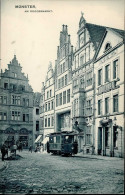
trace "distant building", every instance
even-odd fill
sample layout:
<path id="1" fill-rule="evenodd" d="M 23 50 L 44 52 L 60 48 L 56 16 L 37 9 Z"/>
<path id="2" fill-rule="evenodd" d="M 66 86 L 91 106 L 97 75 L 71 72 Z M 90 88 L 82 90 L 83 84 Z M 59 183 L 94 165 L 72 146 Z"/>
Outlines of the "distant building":
<path id="1" fill-rule="evenodd" d="M 33 122 L 33 91 L 31 87 L 28 82 L 28 77 L 25 76 L 22 72 L 22 68 L 18 62 L 17 58 L 16 60 L 16 56 L 15 54 L 12 60 L 8 65 L 8 70 L 6 69 L 3 73 L 1 69 L 0 78 L 0 144 L 1 146 L 4 142 L 5 143 L 10 146 L 11 145 L 15 143 L 17 144 L 20 142 L 22 142 L 24 148 L 28 148 L 32 144 Z"/>
<path id="2" fill-rule="evenodd" d="M 40 113 L 40 105 L 41 93 L 37 92 L 35 94 L 34 92 L 33 101 L 33 148 L 35 148 L 37 144 L 41 144 L 41 143 L 43 140 L 43 135 L 40 128 L 41 124 Z"/>
<path id="3" fill-rule="evenodd" d="M 73 51 L 73 47 L 71 44 L 70 35 L 68 34 L 68 30 L 67 25 L 63 25 L 62 27 L 62 31 L 60 33 L 60 43 L 57 49 L 57 58 L 55 66 L 55 130 L 56 132 L 61 131 L 71 131 L 72 129 L 72 101 L 71 97 L 72 93 L 72 69 Z"/>
<path id="4" fill-rule="evenodd" d="M 96 55 L 96 59 L 94 63 L 94 71 L 96 79 L 95 82 L 95 111 L 96 109 L 95 116 L 95 150 L 96 154 L 99 154 L 109 156 L 124 157 L 124 45 L 125 31 L 111 28 L 106 28 L 97 53 Z"/>

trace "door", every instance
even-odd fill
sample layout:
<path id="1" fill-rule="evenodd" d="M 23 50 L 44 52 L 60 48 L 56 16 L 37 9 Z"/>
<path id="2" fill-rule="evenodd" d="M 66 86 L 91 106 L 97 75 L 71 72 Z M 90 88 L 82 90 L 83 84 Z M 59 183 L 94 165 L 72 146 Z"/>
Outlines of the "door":
<path id="1" fill-rule="evenodd" d="M 98 154 L 101 155 L 102 151 L 102 128 L 100 126 L 98 129 Z"/>

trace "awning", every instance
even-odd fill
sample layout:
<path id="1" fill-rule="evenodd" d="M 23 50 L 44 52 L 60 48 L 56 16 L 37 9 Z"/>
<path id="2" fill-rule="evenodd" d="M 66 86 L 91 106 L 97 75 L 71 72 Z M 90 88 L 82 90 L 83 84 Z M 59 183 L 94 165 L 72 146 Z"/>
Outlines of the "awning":
<path id="1" fill-rule="evenodd" d="M 40 139 L 42 136 L 43 135 L 39 135 L 36 139 L 34 143 L 37 143 Z"/>
<path id="2" fill-rule="evenodd" d="M 41 142 L 44 144 L 48 143 L 46 142 L 49 141 L 49 137 L 45 137 L 45 139 Z"/>

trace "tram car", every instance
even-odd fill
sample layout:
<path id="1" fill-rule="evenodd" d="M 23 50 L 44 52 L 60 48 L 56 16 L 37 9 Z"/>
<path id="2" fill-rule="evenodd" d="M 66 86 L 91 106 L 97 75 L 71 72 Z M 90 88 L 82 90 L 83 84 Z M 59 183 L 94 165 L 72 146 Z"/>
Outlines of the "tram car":
<path id="1" fill-rule="evenodd" d="M 65 131 L 61 132 L 57 132 L 49 134 L 49 141 L 47 143 L 47 152 L 50 153 L 63 155 L 68 156 L 68 155 L 77 154 L 78 152 L 78 144 L 77 140 L 78 134 L 70 131 L 71 132 Z"/>

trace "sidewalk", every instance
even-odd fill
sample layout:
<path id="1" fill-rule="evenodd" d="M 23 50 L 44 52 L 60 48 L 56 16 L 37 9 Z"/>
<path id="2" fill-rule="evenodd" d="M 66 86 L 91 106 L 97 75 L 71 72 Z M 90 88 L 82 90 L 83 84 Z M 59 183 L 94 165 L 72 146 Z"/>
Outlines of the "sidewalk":
<path id="1" fill-rule="evenodd" d="M 89 154 L 83 154 L 83 152 L 82 152 L 75 154 L 75 157 L 88 158 L 92 159 L 105 160 L 124 160 L 124 158 L 114 157 L 105 156 L 97 155 L 93 154 L 95 155 Z"/>

